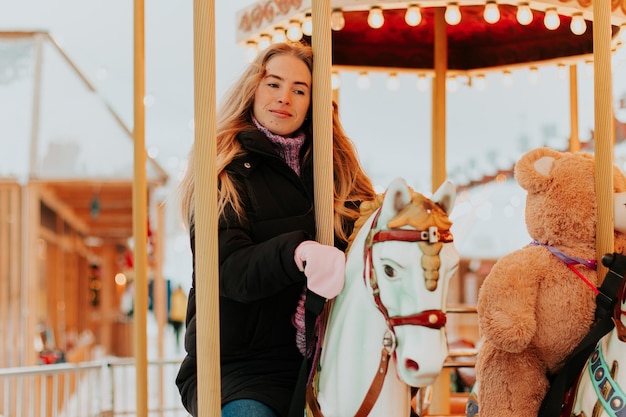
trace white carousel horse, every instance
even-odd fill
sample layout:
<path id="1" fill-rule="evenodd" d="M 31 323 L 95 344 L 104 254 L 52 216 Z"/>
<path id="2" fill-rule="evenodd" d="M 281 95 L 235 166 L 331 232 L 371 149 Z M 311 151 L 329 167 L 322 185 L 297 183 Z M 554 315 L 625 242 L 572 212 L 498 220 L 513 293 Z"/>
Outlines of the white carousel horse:
<path id="1" fill-rule="evenodd" d="M 317 384 L 317 402 L 308 398 L 314 417 L 389 416 L 410 416 L 410 387 L 422 387 L 432 384 L 440 372 L 448 353 L 444 326 L 446 319 L 445 311 L 448 283 L 458 267 L 459 255 L 453 243 L 448 216 L 452 209 L 455 197 L 455 187 L 449 182 L 444 183 L 433 196 L 431 200 L 411 190 L 402 179 L 396 179 L 376 201 L 362 205 L 362 226 L 357 222 L 358 231 L 347 253 L 345 287 L 333 303 L 323 340 Z M 383 197 L 382 208 L 375 207 L 380 201 Z"/>
<path id="2" fill-rule="evenodd" d="M 626 359 L 626 282 L 622 281 L 613 315 L 613 320 L 615 327 L 599 341 L 581 372 L 572 402 L 571 413 L 566 417 L 619 417 L 626 416 L 626 370 L 618 368 L 621 361 L 623 367 Z"/>

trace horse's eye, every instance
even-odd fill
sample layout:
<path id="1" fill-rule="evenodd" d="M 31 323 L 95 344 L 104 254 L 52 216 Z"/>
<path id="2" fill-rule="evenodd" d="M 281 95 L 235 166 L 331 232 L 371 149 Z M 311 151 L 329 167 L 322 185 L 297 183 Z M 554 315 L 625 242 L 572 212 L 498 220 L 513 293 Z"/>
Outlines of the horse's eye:
<path id="1" fill-rule="evenodd" d="M 385 265 L 384 267 L 384 271 L 388 278 L 395 278 L 397 275 L 396 271 L 393 267 L 389 265 Z"/>

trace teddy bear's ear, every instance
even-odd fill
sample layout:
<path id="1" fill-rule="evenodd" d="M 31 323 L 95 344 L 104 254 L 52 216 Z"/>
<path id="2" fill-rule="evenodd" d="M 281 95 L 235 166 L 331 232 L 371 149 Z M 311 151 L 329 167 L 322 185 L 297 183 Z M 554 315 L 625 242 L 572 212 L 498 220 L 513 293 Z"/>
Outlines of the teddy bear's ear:
<path id="1" fill-rule="evenodd" d="M 534 193 L 542 191 L 549 185 L 551 177 L 551 172 L 555 161 L 562 157 L 561 153 L 552 149 L 543 147 L 535 149 L 523 155 L 515 166 L 515 171 L 514 176 L 520 186 L 529 192 Z"/>

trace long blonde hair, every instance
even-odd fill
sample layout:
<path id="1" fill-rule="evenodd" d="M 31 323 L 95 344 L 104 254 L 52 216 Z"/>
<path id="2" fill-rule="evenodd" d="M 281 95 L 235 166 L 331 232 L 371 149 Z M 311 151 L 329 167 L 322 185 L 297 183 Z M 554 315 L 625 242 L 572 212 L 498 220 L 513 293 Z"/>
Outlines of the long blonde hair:
<path id="1" fill-rule="evenodd" d="M 218 112 L 217 129 L 217 156 L 216 160 L 219 186 L 218 197 L 218 215 L 222 216 L 226 207 L 230 206 L 240 219 L 245 219 L 245 214 L 236 185 L 225 169 L 228 164 L 243 152 L 240 144 L 236 137 L 242 130 L 255 129 L 252 119 L 252 114 L 255 92 L 265 74 L 267 62 L 273 57 L 281 55 L 291 55 L 302 60 L 312 73 L 313 57 L 310 46 L 299 43 L 278 43 L 271 46 L 258 55 L 228 91 Z M 351 225 L 360 215 L 356 203 L 374 198 L 375 194 L 372 184 L 360 165 L 353 143 L 346 135 L 340 123 L 337 106 L 333 102 L 333 155 L 334 177 L 334 228 L 336 236 L 345 242 L 348 238 Z M 195 200 L 195 159 L 193 147 L 189 155 L 187 170 L 179 186 L 183 217 L 188 224 L 192 223 Z M 312 134 L 311 108 L 308 119 L 302 127 L 309 138 Z M 312 158 L 310 151 L 305 155 L 305 159 Z"/>

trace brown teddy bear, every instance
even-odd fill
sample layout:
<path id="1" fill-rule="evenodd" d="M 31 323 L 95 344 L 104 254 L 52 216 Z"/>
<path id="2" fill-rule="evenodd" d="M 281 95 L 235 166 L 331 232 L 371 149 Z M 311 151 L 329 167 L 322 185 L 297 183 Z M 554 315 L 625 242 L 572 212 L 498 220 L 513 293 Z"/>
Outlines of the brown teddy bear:
<path id="1" fill-rule="evenodd" d="M 525 215 L 526 227 L 533 241 L 530 245 L 506 255 L 498 260 L 480 288 L 477 306 L 481 338 L 476 367 L 479 413 L 480 417 L 536 417 L 549 385 L 548 376 L 556 373 L 592 325 L 595 309 L 595 288 L 600 284 L 596 271 L 596 230 L 597 208 L 593 155 L 585 153 L 560 152 L 547 148 L 539 148 L 526 153 L 515 166 L 515 180 L 527 191 Z M 626 177 L 616 166 L 613 171 L 614 193 L 626 192 Z M 626 229 L 615 226 L 615 251 L 621 253 L 626 246 Z M 616 224 L 623 224 L 626 214 L 623 204 L 615 204 L 621 211 L 616 214 Z"/>

